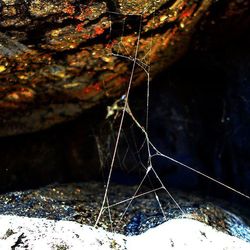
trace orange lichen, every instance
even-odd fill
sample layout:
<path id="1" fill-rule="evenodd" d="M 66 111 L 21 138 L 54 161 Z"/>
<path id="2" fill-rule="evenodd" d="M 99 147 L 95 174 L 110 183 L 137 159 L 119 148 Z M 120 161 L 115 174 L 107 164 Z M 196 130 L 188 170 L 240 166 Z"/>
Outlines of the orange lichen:
<path id="1" fill-rule="evenodd" d="M 104 33 L 104 29 L 100 27 L 98 27 L 98 26 L 94 28 L 96 34 L 99 35 L 100 35 Z"/>
<path id="2" fill-rule="evenodd" d="M 88 100 L 92 98 L 94 98 L 101 95 L 105 95 L 105 93 L 103 90 L 103 84 L 99 82 L 97 82 L 95 83 L 90 85 L 86 87 L 79 89 L 67 89 L 67 94 L 70 94 L 71 97 L 76 98 L 79 100 Z"/>
<path id="3" fill-rule="evenodd" d="M 90 39 L 91 35 L 89 34 L 84 34 L 83 33 L 82 38 L 87 40 Z"/>
<path id="4" fill-rule="evenodd" d="M 101 91 L 100 83 L 96 83 L 92 85 L 85 88 L 84 88 L 83 92 L 85 93 L 83 94 L 88 94 L 94 91 L 94 92 L 98 92 Z"/>
<path id="5" fill-rule="evenodd" d="M 88 7 L 84 6 L 80 6 L 81 12 L 78 16 L 74 17 L 78 20 L 83 21 L 87 19 L 87 18 L 93 14 L 91 9 Z"/>
<path id="6" fill-rule="evenodd" d="M 84 0 L 76 1 L 64 1 L 48 1 L 54 3 L 58 2 L 65 3 L 57 10 L 51 14 L 48 13 L 48 23 L 55 23 L 55 26 L 45 30 L 40 36 L 33 38 L 21 47 L 28 48 L 27 52 L 19 53 L 14 57 L 0 55 L 0 108 L 6 103 L 6 107 L 15 106 L 20 109 L 30 108 L 45 109 L 57 102 L 64 105 L 66 110 L 68 103 L 70 112 L 72 103 L 82 103 L 82 109 L 89 108 L 89 103 L 98 103 L 101 98 L 109 95 L 113 97 L 121 94 L 124 90 L 129 81 L 131 65 L 130 58 L 134 58 L 135 50 L 138 49 L 138 63 L 133 80 L 133 86 L 140 82 L 145 84 L 145 74 L 141 66 L 145 65 L 145 71 L 150 64 L 152 78 L 158 72 L 175 61 L 182 55 L 189 44 L 189 40 L 200 18 L 205 14 L 213 0 L 203 1 L 207 4 L 201 4 L 196 1 L 173 1 L 172 6 L 165 8 L 167 0 L 155 1 L 148 0 L 118 1 L 120 13 L 116 13 L 113 21 L 112 14 L 108 12 L 107 1 Z M 24 35 L 29 29 L 29 24 L 20 34 L 17 45 L 22 44 Z M 44 18 L 35 18 L 36 27 L 44 27 Z M 141 36 L 139 37 L 138 25 L 139 21 L 141 25 Z M 144 9 L 148 9 L 142 15 L 141 20 L 137 19 Z M 11 29 L 18 27 L 19 18 Z M 136 45 L 138 37 L 140 41 L 137 49 Z M 136 15 L 127 17 L 131 12 Z M 11 36 L 12 32 L 5 34 Z M 17 35 L 14 31 L 13 38 Z M 95 39 L 98 35 L 101 39 Z M 126 61 L 123 57 L 129 57 Z M 10 122 L 13 117 L 9 116 Z M 35 105 L 32 104 L 35 98 Z"/>
<path id="7" fill-rule="evenodd" d="M 195 4 L 193 5 L 189 8 L 183 11 L 180 16 L 179 19 L 181 19 L 189 17 L 193 15 L 196 7 L 198 6 Z"/>
<path id="8" fill-rule="evenodd" d="M 63 12 L 69 15 L 73 15 L 75 12 L 75 7 L 72 5 L 68 3 L 67 4 L 66 6 L 63 10 Z"/>
<path id="9" fill-rule="evenodd" d="M 76 31 L 78 32 L 82 32 L 84 30 L 84 26 L 83 28 L 84 24 L 82 23 L 78 24 L 76 27 Z"/>

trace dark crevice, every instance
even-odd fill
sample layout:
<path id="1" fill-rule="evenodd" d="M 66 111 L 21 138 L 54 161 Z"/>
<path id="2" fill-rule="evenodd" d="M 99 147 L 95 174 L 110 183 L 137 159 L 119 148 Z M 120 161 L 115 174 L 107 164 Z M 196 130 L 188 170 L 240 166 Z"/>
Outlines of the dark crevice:
<path id="1" fill-rule="evenodd" d="M 19 236 L 18 236 L 17 240 L 14 245 L 11 246 L 11 250 L 14 250 L 22 244 L 23 244 L 23 240 L 22 242 L 23 238 L 25 238 L 24 233 L 23 233 Z"/>

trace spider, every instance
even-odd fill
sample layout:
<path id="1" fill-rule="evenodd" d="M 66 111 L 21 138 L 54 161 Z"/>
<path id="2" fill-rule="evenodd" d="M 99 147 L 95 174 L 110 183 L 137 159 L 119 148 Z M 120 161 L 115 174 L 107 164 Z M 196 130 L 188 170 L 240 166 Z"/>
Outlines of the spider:
<path id="1" fill-rule="evenodd" d="M 124 108 L 125 104 L 126 95 L 122 95 L 121 97 L 114 102 L 111 106 L 107 106 L 107 110 L 106 119 L 110 118 L 108 117 L 114 116 L 114 120 L 118 117 L 120 110 L 121 112 Z"/>

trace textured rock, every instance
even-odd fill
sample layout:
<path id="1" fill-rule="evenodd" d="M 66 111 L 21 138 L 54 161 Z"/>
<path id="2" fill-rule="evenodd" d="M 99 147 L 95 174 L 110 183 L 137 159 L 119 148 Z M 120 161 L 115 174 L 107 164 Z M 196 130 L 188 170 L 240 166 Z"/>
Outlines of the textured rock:
<path id="1" fill-rule="evenodd" d="M 132 63 L 131 58 L 135 57 L 138 34 L 140 33 L 140 40 L 137 57 L 137 67 L 133 79 L 133 85 L 144 82 L 146 77 L 143 67 L 148 70 L 150 65 L 151 77 L 177 60 L 187 49 L 191 36 L 198 27 L 201 18 L 208 15 L 211 5 L 215 6 L 212 16 L 222 15 L 222 20 L 233 18 L 245 24 L 245 17 L 249 6 L 247 1 L 230 1 L 218 3 L 211 0 L 189 1 L 182 0 L 174 1 L 87 1 L 83 3 L 71 0 L 45 1 L 35 0 L 21 1 L 0 0 L 0 7 L 1 16 L 0 23 L 0 136 L 4 136 L 30 132 L 46 128 L 54 124 L 71 119 L 108 97 L 114 97 L 124 92 L 129 81 Z"/>
<path id="2" fill-rule="evenodd" d="M 130 186 L 112 185 L 109 189 L 109 198 L 110 210 L 104 209 L 98 225 L 104 229 L 109 231 L 113 231 L 130 236 L 138 235 L 171 219 L 184 218 L 182 217 L 191 218 L 206 224 L 220 231 L 244 240 L 250 242 L 250 235 L 249 220 L 245 217 L 250 215 L 244 210 L 236 205 L 229 208 L 227 203 L 210 198 L 204 199 L 194 194 L 183 193 L 179 191 L 171 190 L 171 193 L 181 208 L 182 212 L 171 199 L 166 192 L 160 190 L 156 191 L 162 207 L 160 207 L 153 191 L 147 188 L 142 187 L 139 194 L 148 193 L 139 197 L 135 198 L 127 209 L 128 203 L 135 193 L 137 186 Z M 56 220 L 69 220 L 78 222 L 84 225 L 88 225 L 93 226 L 97 219 L 103 199 L 104 189 L 101 183 L 86 183 L 55 185 L 33 190 L 6 193 L 0 196 L 0 215 L 24 216 Z M 112 221 L 110 220 L 111 215 Z"/>

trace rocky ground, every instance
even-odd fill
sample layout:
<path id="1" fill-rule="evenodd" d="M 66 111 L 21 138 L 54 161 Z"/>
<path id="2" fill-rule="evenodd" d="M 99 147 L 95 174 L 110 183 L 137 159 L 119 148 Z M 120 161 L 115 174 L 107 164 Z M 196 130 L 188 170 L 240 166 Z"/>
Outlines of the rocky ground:
<path id="1" fill-rule="evenodd" d="M 197 196 L 179 192 L 171 192 L 183 211 L 180 211 L 166 193 L 160 190 L 156 191 L 160 204 L 156 198 L 155 193 L 146 189 L 140 192 L 150 192 L 133 200 L 129 208 L 125 210 L 137 187 L 112 186 L 109 191 L 109 198 L 110 210 L 105 209 L 97 226 L 99 229 L 93 227 L 101 207 L 104 189 L 101 183 L 93 183 L 55 185 L 35 190 L 8 193 L 0 196 L 0 221 L 1 225 L 0 236 L 0 243 L 1 249 L 42 249 L 79 249 L 84 247 L 90 249 L 138 249 L 139 246 L 148 249 L 155 247 L 159 249 L 198 249 L 193 247 L 200 247 L 207 249 L 214 247 L 218 249 L 250 249 L 250 231 L 249 222 L 239 209 L 230 208 L 230 212 L 222 207 L 227 205 L 217 201 L 209 202 L 209 199 L 202 199 Z"/>
<path id="2" fill-rule="evenodd" d="M 104 209 L 101 219 L 98 225 L 107 230 L 129 235 L 137 235 L 145 232 L 149 229 L 163 223 L 167 220 L 184 217 L 193 218 L 209 225 L 219 230 L 238 237 L 250 242 L 250 236 L 248 226 L 249 222 L 246 211 L 238 206 L 228 208 L 228 204 L 221 201 L 216 202 L 213 198 L 202 199 L 197 195 L 176 191 L 171 192 L 182 210 L 180 210 L 166 192 L 160 189 L 154 193 L 151 188 L 145 187 L 136 195 L 140 197 L 133 199 L 129 207 L 127 207 L 136 190 L 137 186 L 131 186 L 111 185 L 108 194 L 110 210 Z M 56 220 L 66 220 L 75 221 L 87 225 L 94 226 L 101 208 L 102 201 L 104 193 L 104 184 L 92 182 L 93 183 L 82 183 L 74 184 L 54 185 L 39 189 L 16 192 L 12 192 L 0 195 L 0 214 L 41 218 Z M 147 193 L 141 196 L 139 194 Z"/>

